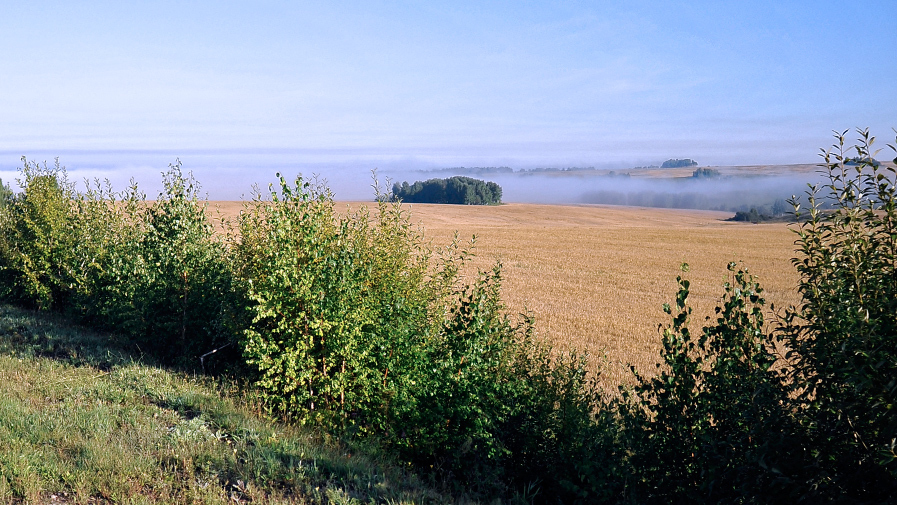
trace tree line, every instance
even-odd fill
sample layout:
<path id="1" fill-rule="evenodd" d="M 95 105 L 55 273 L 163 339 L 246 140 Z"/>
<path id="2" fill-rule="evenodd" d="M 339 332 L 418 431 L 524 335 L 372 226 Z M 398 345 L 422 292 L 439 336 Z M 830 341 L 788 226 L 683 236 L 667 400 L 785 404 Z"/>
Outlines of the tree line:
<path id="1" fill-rule="evenodd" d="M 668 159 L 662 163 L 661 168 L 677 168 L 695 166 L 699 163 L 691 159 Z"/>

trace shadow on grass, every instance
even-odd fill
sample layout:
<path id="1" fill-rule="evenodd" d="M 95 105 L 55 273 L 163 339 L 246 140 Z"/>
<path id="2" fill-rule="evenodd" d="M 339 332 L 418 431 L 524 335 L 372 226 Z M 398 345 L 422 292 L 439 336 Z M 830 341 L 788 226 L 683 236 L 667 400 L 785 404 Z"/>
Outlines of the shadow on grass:
<path id="1" fill-rule="evenodd" d="M 114 336 L 78 327 L 59 315 L 39 313 L 0 304 L 0 442 L 0 475 L 0 503 L 52 502 L 51 497 L 77 502 L 212 503 L 427 503 L 452 501 L 413 475 L 374 444 L 363 445 L 333 438 L 306 428 L 275 422 L 266 417 L 252 389 L 230 378 L 206 376 L 163 367 L 149 355 L 137 354 Z"/>

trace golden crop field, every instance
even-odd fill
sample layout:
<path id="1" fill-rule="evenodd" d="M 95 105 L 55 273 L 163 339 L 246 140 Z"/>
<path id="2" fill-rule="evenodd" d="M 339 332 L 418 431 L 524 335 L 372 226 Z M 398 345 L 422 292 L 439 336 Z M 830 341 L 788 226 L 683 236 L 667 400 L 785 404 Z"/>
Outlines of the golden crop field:
<path id="1" fill-rule="evenodd" d="M 448 243 L 456 229 L 464 239 L 477 235 L 475 266 L 486 269 L 499 259 L 503 265 L 503 297 L 512 312 L 533 311 L 538 333 L 560 348 L 575 348 L 589 352 L 594 365 L 599 365 L 607 355 L 602 374 L 613 383 L 626 379 L 629 362 L 644 371 L 653 370 L 661 343 L 658 325 L 669 320 L 661 305 L 675 300 L 680 263 L 688 262 L 691 270 L 685 275 L 691 282 L 690 304 L 694 307 L 694 324 L 697 329 L 722 295 L 728 261 L 741 261 L 760 279 L 768 301 L 780 307 L 797 302 L 797 276 L 790 263 L 795 235 L 784 223 L 753 225 L 723 221 L 732 215 L 724 212 L 601 206 L 578 206 L 515 204 L 476 206 L 406 204 L 413 222 L 422 224 L 426 235 L 436 246 Z M 221 201 L 220 208 L 224 215 L 237 213 L 240 204 Z M 347 203 L 337 203 L 337 207 L 346 208 Z"/>

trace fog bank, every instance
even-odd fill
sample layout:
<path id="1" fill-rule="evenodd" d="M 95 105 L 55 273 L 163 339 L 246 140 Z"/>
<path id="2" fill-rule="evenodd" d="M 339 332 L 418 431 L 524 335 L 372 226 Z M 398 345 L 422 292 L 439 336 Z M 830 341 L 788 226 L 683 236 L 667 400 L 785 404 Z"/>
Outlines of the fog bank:
<path id="1" fill-rule="evenodd" d="M 56 155 L 72 180 L 80 184 L 83 179 L 108 179 L 116 190 L 124 190 L 132 178 L 149 198 L 154 198 L 161 189 L 161 173 L 180 158 L 184 172 L 192 172 L 201 185 L 201 192 L 213 200 L 235 200 L 251 198 L 254 184 L 265 193 L 279 172 L 292 181 L 299 173 L 309 178 L 317 176 L 327 184 L 337 200 L 372 201 L 374 196 L 372 171 L 376 170 L 382 191 L 391 191 L 391 183 L 457 175 L 465 175 L 498 183 L 503 189 L 503 202 L 577 204 L 587 203 L 736 211 L 756 206 L 767 206 L 805 192 L 807 182 L 818 182 L 818 175 L 811 173 L 790 173 L 780 170 L 773 176 L 726 176 L 710 179 L 697 179 L 689 177 L 670 177 L 658 172 L 644 176 L 628 176 L 625 168 L 613 173 L 606 166 L 589 171 L 561 172 L 557 171 L 523 172 L 519 166 L 505 167 L 503 172 L 443 169 L 411 159 L 357 156 L 338 157 L 329 152 L 193 150 L 181 153 L 173 151 L 75 151 L 23 153 L 0 153 L 0 178 L 15 189 L 21 155 L 25 154 L 31 160 L 52 164 Z"/>

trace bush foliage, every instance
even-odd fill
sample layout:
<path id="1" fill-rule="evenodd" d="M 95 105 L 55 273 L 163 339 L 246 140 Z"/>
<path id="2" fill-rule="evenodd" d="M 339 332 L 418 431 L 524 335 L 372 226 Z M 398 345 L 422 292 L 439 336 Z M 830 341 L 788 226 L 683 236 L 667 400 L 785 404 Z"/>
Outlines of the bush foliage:
<path id="1" fill-rule="evenodd" d="M 83 193 L 77 192 L 58 162 L 52 167 L 23 160 L 21 192 L 10 199 L 0 215 L 3 231 L 0 241 L 0 289 L 5 300 L 35 308 L 65 312 L 90 325 L 121 332 L 142 350 L 173 360 L 193 361 L 199 354 L 235 338 L 238 327 L 228 324 L 238 306 L 225 246 L 218 238 L 198 197 L 196 183 L 175 164 L 163 175 L 164 189 L 155 202 L 148 202 L 135 186 L 120 195 L 97 181 Z"/>
<path id="2" fill-rule="evenodd" d="M 496 205 L 501 203 L 502 189 L 497 183 L 484 181 L 462 176 L 456 176 L 444 179 L 431 179 L 424 181 L 417 181 L 410 185 L 406 182 L 394 184 L 393 189 L 392 199 L 412 203 L 458 204 L 475 205 Z"/>
<path id="3" fill-rule="evenodd" d="M 776 312 L 766 307 L 761 286 L 745 267 L 733 262 L 716 313 L 693 331 L 689 281 L 681 274 L 675 303 L 663 307 L 672 319 L 661 329 L 662 351 L 654 374 L 633 373 L 633 382 L 610 397 L 601 393 L 600 370 L 587 370 L 585 357 L 553 350 L 537 338 L 532 317 L 511 318 L 501 302 L 501 265 L 468 280 L 461 274 L 473 248 L 456 240 L 441 250 L 430 246 L 401 205 L 378 193 L 376 208 L 339 213 L 327 188 L 311 179 L 281 180 L 266 196 L 258 195 L 235 221 L 215 229 L 195 181 L 176 164 L 163 174 L 164 191 L 150 202 L 134 186 L 119 194 L 99 182 L 78 193 L 62 167 L 23 161 L 20 193 L 6 193 L 0 209 L 0 296 L 6 302 L 68 314 L 85 324 L 113 331 L 142 351 L 183 367 L 209 366 L 208 355 L 221 368 L 245 374 L 265 401 L 269 414 L 345 436 L 373 439 L 402 462 L 463 489 L 466 497 L 573 503 L 759 503 L 785 501 L 882 503 L 897 495 L 897 271 L 897 206 L 893 165 L 872 163 L 874 138 L 860 130 L 860 144 L 848 149 L 840 133 L 834 149 L 823 153 L 828 184 L 809 188 L 806 211 L 793 199 L 801 305 Z"/>

